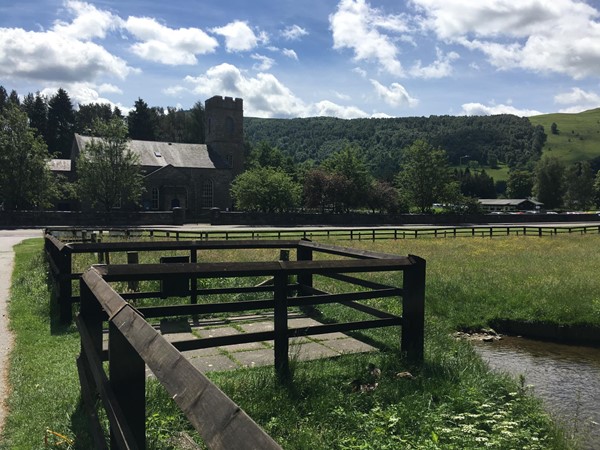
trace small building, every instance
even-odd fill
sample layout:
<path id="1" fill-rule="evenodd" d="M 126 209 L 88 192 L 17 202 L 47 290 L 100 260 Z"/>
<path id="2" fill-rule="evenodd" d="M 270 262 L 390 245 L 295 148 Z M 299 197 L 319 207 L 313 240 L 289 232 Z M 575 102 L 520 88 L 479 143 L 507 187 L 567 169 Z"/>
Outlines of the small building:
<path id="1" fill-rule="evenodd" d="M 212 207 L 224 209 L 233 207 L 229 189 L 233 180 L 244 169 L 243 120 L 243 99 L 215 96 L 205 101 L 206 133 L 206 144 L 197 144 L 131 140 L 128 145 L 131 151 L 138 156 L 140 163 L 140 170 L 144 177 L 145 190 L 141 199 L 142 209 L 152 211 L 169 211 L 176 207 L 183 208 L 189 218 L 197 217 Z M 70 162 L 75 169 L 76 179 L 76 162 L 80 153 L 93 138 L 76 134 L 73 143 Z"/>
<path id="2" fill-rule="evenodd" d="M 479 199 L 478 201 L 482 207 L 483 210 L 487 212 L 502 212 L 525 211 L 540 211 L 543 207 L 544 204 L 531 199 Z"/>

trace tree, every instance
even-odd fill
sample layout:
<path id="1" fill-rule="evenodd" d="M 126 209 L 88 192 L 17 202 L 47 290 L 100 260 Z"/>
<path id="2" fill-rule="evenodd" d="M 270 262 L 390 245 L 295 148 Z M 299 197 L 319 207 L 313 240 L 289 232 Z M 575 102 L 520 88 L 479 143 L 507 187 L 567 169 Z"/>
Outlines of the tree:
<path id="1" fill-rule="evenodd" d="M 201 101 L 197 101 L 186 116 L 186 142 L 193 143 L 205 143 L 205 116 L 204 107 Z"/>
<path id="2" fill-rule="evenodd" d="M 2 114 L 6 107 L 8 103 L 8 94 L 4 86 L 0 85 L 0 114 Z"/>
<path id="3" fill-rule="evenodd" d="M 596 206 L 600 206 L 600 169 L 596 174 L 594 184 L 594 192 L 595 198 L 594 196 Z"/>
<path id="4" fill-rule="evenodd" d="M 263 141 L 256 146 L 251 148 L 246 164 L 248 168 L 269 167 L 282 170 L 291 175 L 294 173 L 294 165 L 291 157 L 282 153 L 277 147 L 274 147 Z"/>
<path id="5" fill-rule="evenodd" d="M 41 136 L 37 135 L 33 129 L 29 127 L 27 115 L 18 106 L 11 103 L 6 106 L 4 112 L 0 114 L 0 195 L 5 209 L 14 210 L 33 208 L 45 208 L 51 206 L 52 200 L 58 196 L 58 186 L 48 166 L 49 158 L 46 146 Z"/>
<path id="6" fill-rule="evenodd" d="M 140 98 L 134 103 L 134 108 L 129 112 L 128 119 L 129 135 L 131 139 L 139 140 L 152 141 L 156 140 L 158 123 L 158 118 L 155 110 L 152 110 L 145 101 Z"/>
<path id="7" fill-rule="evenodd" d="M 238 176 L 233 182 L 231 188 L 231 194 L 238 208 L 247 211 L 258 211 L 267 213 L 288 211 L 298 206 L 300 202 L 301 187 L 293 181 L 291 177 L 282 170 L 268 167 L 261 167 L 248 170 Z"/>
<path id="8" fill-rule="evenodd" d="M 367 194 L 367 204 L 374 214 L 376 212 L 386 212 L 393 213 L 398 212 L 404 209 L 401 204 L 398 192 L 394 186 L 387 182 L 378 180 L 374 180 L 371 185 Z"/>
<path id="9" fill-rule="evenodd" d="M 554 121 L 551 125 L 551 133 L 554 135 L 558 135 L 559 133 L 559 131 L 556 123 Z"/>
<path id="10" fill-rule="evenodd" d="M 77 168 L 78 176 L 77 187 L 80 198 L 89 202 L 92 207 L 101 205 L 106 212 L 121 204 L 138 201 L 143 189 L 142 176 L 139 171 L 139 157 L 128 148 L 127 127 L 121 118 L 113 118 L 107 124 L 100 121 L 95 122 L 93 133 L 96 137 L 83 149 L 77 161 Z"/>
<path id="11" fill-rule="evenodd" d="M 95 125 L 95 122 L 99 120 L 105 122 L 110 121 L 114 115 L 111 105 L 107 103 L 103 104 L 95 103 L 90 103 L 84 105 L 80 104 L 79 109 L 76 114 L 76 118 L 75 129 L 77 133 L 88 135 L 91 133 Z"/>
<path id="12" fill-rule="evenodd" d="M 535 178 L 533 191 L 538 201 L 543 203 L 547 209 L 553 209 L 561 206 L 563 197 L 564 171 L 564 166 L 562 162 L 555 157 L 547 156 L 539 160 L 535 167 Z"/>
<path id="13" fill-rule="evenodd" d="M 351 188 L 351 183 L 348 178 L 340 174 L 327 172 L 322 168 L 318 167 L 310 170 L 305 174 L 304 179 L 303 189 L 305 205 L 308 208 L 319 208 L 322 213 L 329 211 L 334 213 L 338 213 L 346 211 L 345 195 Z"/>
<path id="14" fill-rule="evenodd" d="M 56 154 L 59 158 L 69 159 L 73 138 L 75 119 L 75 114 L 71 101 L 67 92 L 60 87 L 56 94 L 49 99 L 48 106 L 48 128 L 47 139 L 48 149 L 51 154 Z"/>
<path id="15" fill-rule="evenodd" d="M 589 162 L 584 161 L 582 162 L 577 162 L 566 168 L 564 181 L 565 187 L 564 203 L 567 208 L 585 210 L 594 204 L 594 176 Z"/>
<path id="16" fill-rule="evenodd" d="M 519 199 L 531 197 L 534 181 L 533 175 L 529 172 L 524 170 L 511 170 L 508 177 L 507 184 L 507 193 L 508 198 Z"/>
<path id="17" fill-rule="evenodd" d="M 367 198 L 366 194 L 372 182 L 372 177 L 364 160 L 357 148 L 348 145 L 342 150 L 332 154 L 323 162 L 322 166 L 324 170 L 342 177 L 347 181 L 342 203 L 346 211 L 350 209 L 366 205 Z"/>
<path id="18" fill-rule="evenodd" d="M 423 140 L 416 140 L 412 145 L 403 151 L 403 160 L 400 171 L 396 178 L 396 182 L 402 197 L 406 199 L 409 205 L 416 206 L 422 213 L 430 211 L 434 202 L 445 202 L 449 192 L 448 186 L 452 183 L 447 157 L 444 150 L 432 147 L 429 143 Z"/>

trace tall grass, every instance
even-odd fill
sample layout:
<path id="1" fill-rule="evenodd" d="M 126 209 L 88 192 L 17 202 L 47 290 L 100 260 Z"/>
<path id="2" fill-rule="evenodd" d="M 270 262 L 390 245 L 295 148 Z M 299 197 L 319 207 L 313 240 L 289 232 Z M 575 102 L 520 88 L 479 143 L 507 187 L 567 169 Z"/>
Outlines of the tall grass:
<path id="1" fill-rule="evenodd" d="M 281 386 L 270 367 L 211 374 L 211 378 L 286 449 L 384 449 L 388 448 L 449 449 L 509 448 L 562 449 L 572 448 L 525 387 L 514 380 L 489 372 L 468 343 L 453 341 L 447 332 L 458 327 L 481 327 L 496 317 L 596 323 L 600 322 L 595 276 L 600 257 L 595 253 L 600 236 L 559 236 L 548 238 L 527 237 L 420 240 L 331 242 L 397 254 L 416 254 L 427 259 L 426 322 L 426 356 L 423 366 L 411 366 L 398 354 L 398 330 L 388 329 L 364 334 L 387 351 L 307 362 L 293 361 L 294 376 L 292 382 Z M 18 246 L 10 313 L 17 342 L 12 356 L 10 412 L 1 448 L 42 448 L 47 428 L 71 439 L 73 448 L 90 448 L 89 438 L 82 419 L 75 363 L 80 341 L 74 327 L 61 328 L 52 322 L 39 239 Z M 148 388 L 148 441 L 152 448 L 178 448 L 173 438 L 179 431 L 191 429 L 162 388 L 152 381 Z M 201 260 L 276 260 L 277 252 L 252 251 L 202 254 Z M 325 320 L 341 320 L 347 309 L 322 307 L 320 312 Z M 376 274 L 375 279 L 401 286 L 400 274 Z M 380 300 L 377 305 L 401 313 L 400 300 Z M 381 377 L 375 378 L 366 368 L 372 363 L 381 369 Z M 330 291 L 341 290 L 341 285 L 320 279 Z M 362 392 L 353 385 L 376 385 L 374 389 Z"/>

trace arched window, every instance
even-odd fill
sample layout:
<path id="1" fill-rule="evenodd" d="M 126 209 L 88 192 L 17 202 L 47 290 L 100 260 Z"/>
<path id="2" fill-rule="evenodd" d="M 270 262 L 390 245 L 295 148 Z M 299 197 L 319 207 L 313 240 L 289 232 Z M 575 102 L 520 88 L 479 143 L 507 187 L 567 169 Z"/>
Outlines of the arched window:
<path id="1" fill-rule="evenodd" d="M 213 180 L 204 180 L 202 187 L 202 207 L 207 208 L 211 208 L 213 205 L 213 195 L 214 191 L 213 186 Z"/>

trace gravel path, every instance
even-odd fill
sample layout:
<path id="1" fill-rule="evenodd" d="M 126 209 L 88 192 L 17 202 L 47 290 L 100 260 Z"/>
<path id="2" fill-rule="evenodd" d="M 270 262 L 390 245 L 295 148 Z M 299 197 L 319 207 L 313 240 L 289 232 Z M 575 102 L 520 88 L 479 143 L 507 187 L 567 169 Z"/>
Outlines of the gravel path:
<path id="1" fill-rule="evenodd" d="M 41 230 L 0 230 L 0 431 L 2 430 L 6 415 L 6 408 L 5 401 L 9 392 L 9 388 L 7 384 L 8 364 L 8 358 L 12 344 L 12 336 L 8 328 L 8 321 L 7 304 L 9 296 L 14 257 L 13 246 L 25 239 L 32 237 L 42 237 Z"/>

